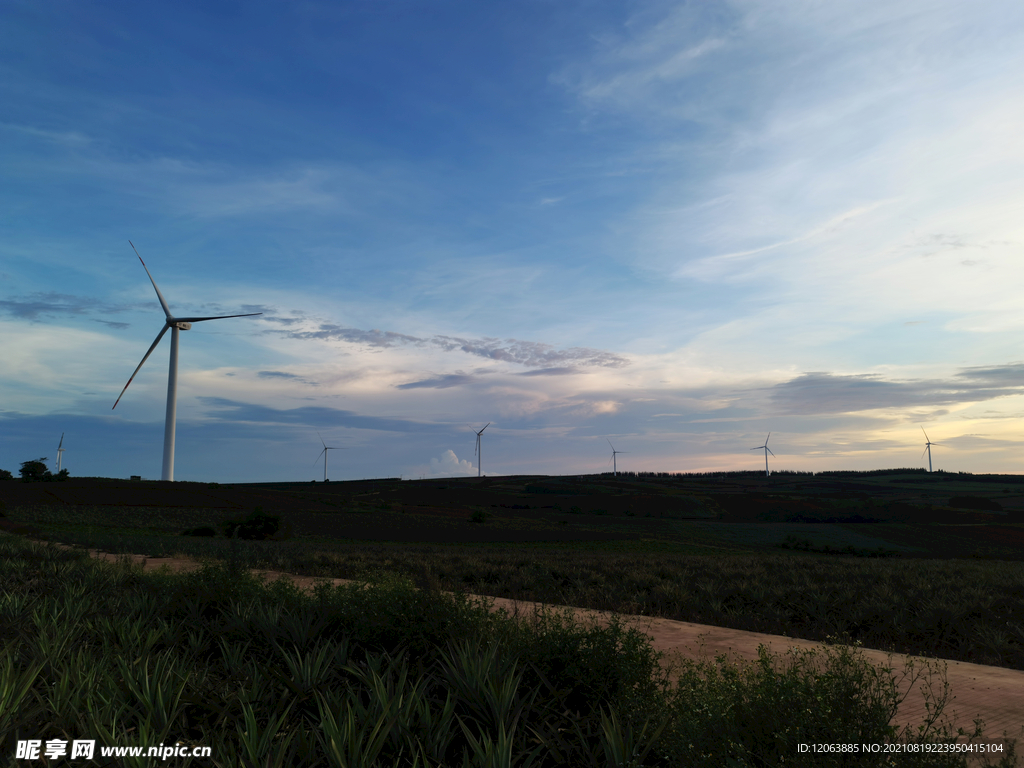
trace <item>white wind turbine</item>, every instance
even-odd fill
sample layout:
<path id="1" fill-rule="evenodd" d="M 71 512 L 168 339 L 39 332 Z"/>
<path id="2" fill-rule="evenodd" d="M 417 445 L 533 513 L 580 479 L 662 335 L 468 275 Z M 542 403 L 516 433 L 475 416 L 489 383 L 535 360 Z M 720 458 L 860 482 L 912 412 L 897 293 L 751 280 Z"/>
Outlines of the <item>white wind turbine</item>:
<path id="1" fill-rule="evenodd" d="M 612 450 L 613 476 L 617 476 L 617 463 L 616 458 L 618 453 L 629 453 L 627 452 L 617 451 L 614 447 L 610 442 L 611 441 L 607 438 L 605 438 Z"/>
<path id="2" fill-rule="evenodd" d="M 941 445 L 936 443 L 931 442 L 922 426 L 922 431 L 926 438 L 925 450 L 922 454 L 922 458 L 924 457 L 924 453 L 927 452 L 929 461 L 929 473 L 933 472 L 932 471 L 932 466 L 931 445 Z"/>
<path id="3" fill-rule="evenodd" d="M 768 446 L 768 441 L 771 435 L 770 431 L 764 445 L 750 449 L 753 450 L 759 450 L 764 449 L 765 453 L 766 471 L 766 476 L 770 476 L 768 465 L 768 454 L 770 453 L 774 458 L 774 454 Z"/>
<path id="4" fill-rule="evenodd" d="M 489 422 L 479 431 L 475 433 L 477 437 L 476 442 L 475 455 L 478 460 L 478 477 L 482 476 L 481 460 L 482 458 L 482 444 L 481 437 L 484 430 L 489 426 L 490 422 Z"/>
<path id="5" fill-rule="evenodd" d="M 165 315 L 165 324 L 124 388 L 111 410 L 113 410 L 136 375 L 158 344 L 168 329 L 172 330 L 165 425 L 162 473 L 162 480 L 173 481 L 176 419 L 176 401 L 179 330 L 190 330 L 192 323 L 216 319 L 261 315 L 263 313 L 253 313 L 224 316 L 194 317 L 173 317 L 165 300 L 134 245 L 129 241 L 140 260 L 150 279 Z"/>
<path id="6" fill-rule="evenodd" d="M 332 446 L 327 446 L 319 432 L 317 431 L 318 436 L 320 438 L 323 445 L 323 449 L 314 462 L 318 461 L 321 455 L 324 457 L 324 482 L 327 482 L 327 470 L 328 450 L 340 449 Z"/>
<path id="7" fill-rule="evenodd" d="M 62 448 L 64 433 L 62 433 L 57 451 L 57 470 L 59 475 L 62 468 L 62 454 L 66 449 Z"/>

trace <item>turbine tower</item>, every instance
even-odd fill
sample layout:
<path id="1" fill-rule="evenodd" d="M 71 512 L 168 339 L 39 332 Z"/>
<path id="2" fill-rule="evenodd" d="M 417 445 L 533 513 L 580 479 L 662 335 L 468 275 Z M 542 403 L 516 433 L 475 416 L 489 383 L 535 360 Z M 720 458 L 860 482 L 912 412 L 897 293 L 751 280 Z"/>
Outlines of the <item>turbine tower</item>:
<path id="1" fill-rule="evenodd" d="M 317 430 L 317 433 L 320 438 L 323 445 L 323 449 L 314 462 L 318 461 L 321 455 L 324 457 L 324 482 L 327 482 L 327 470 L 328 450 L 340 449 L 332 446 L 327 446 L 319 432 Z"/>
<path id="2" fill-rule="evenodd" d="M 922 454 L 922 458 L 924 457 L 924 453 L 927 452 L 928 456 L 929 464 L 929 473 L 933 472 L 932 471 L 932 462 L 931 449 L 930 451 L 932 445 L 941 445 L 936 443 L 931 442 L 922 426 L 922 431 L 926 438 L 925 450 Z"/>
<path id="3" fill-rule="evenodd" d="M 475 455 L 478 460 L 478 477 L 482 477 L 481 458 L 482 460 L 481 438 L 483 431 L 489 426 L 490 422 L 479 431 L 475 433 L 477 437 L 476 442 Z"/>
<path id="4" fill-rule="evenodd" d="M 771 435 L 770 431 L 764 445 L 750 449 L 753 450 L 759 450 L 764 449 L 765 453 L 766 471 L 766 476 L 769 476 L 770 474 L 768 466 L 768 456 L 769 452 L 774 458 L 774 454 L 768 446 L 768 441 Z"/>
<path id="5" fill-rule="evenodd" d="M 62 448 L 64 433 L 62 433 L 57 451 L 57 470 L 59 475 L 62 468 L 62 454 L 66 449 Z"/>
<path id="6" fill-rule="evenodd" d="M 171 314 L 168 305 L 134 245 L 129 241 L 151 281 L 165 315 L 165 324 L 115 402 L 113 410 L 136 375 L 158 344 L 169 328 L 172 332 L 171 341 L 163 453 L 162 480 L 173 481 L 176 419 L 176 402 L 179 331 L 191 329 L 192 323 L 216 319 L 261 315 L 263 313 L 253 313 L 224 316 L 194 317 L 176 317 Z"/>
<path id="7" fill-rule="evenodd" d="M 617 451 L 614 447 L 610 442 L 610 441 L 607 437 L 606 440 L 609 444 L 612 450 L 613 472 L 613 476 L 617 476 L 617 463 L 616 458 L 618 453 L 629 453 L 627 452 Z"/>

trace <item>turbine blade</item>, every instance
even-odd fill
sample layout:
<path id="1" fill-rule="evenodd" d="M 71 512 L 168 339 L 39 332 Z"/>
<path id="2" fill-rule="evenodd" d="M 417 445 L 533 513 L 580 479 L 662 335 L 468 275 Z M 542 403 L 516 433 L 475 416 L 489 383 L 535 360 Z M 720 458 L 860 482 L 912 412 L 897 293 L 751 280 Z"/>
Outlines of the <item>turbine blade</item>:
<path id="1" fill-rule="evenodd" d="M 766 439 L 765 447 L 766 445 L 767 447 L 768 440 L 769 442 L 771 432 L 769 432 L 768 436 Z"/>
<path id="2" fill-rule="evenodd" d="M 133 244 L 129 241 L 130 244 L 140 260 L 152 283 L 164 312 L 167 319 L 171 319 L 172 317 L 167 303 L 161 293 L 144 262 Z"/>
<path id="3" fill-rule="evenodd" d="M 320 452 L 317 457 L 314 461 L 313 464 L 319 463 L 318 462 L 320 457 L 323 456 L 327 449 L 326 448 Z"/>
<path id="4" fill-rule="evenodd" d="M 191 317 L 173 318 L 177 321 L 182 322 L 199 322 L 216 319 L 222 319 L 240 317 L 261 315 L 264 313 L 249 313 L 244 314 L 221 316 L 197 317 Z"/>
<path id="5" fill-rule="evenodd" d="M 117 399 L 112 407 L 112 411 L 114 409 L 138 372 L 151 354 L 162 338 L 162 337 L 170 327 L 166 323 L 159 333 L 140 363 L 131 376 Z"/>
<path id="6" fill-rule="evenodd" d="M 765 450 L 774 457 L 775 455 L 771 450 L 770 448 L 767 448 L 767 446 L 765 446 Z"/>
<path id="7" fill-rule="evenodd" d="M 318 431 L 319 430 L 314 430 L 317 432 L 318 436 L 321 440 L 321 441 L 325 448 L 326 448 L 326 445 L 322 438 L 322 437 Z"/>
<path id="8" fill-rule="evenodd" d="M 924 455 L 928 452 L 928 448 L 926 445 L 926 447 L 922 454 L 921 458 L 923 459 Z"/>
<path id="9" fill-rule="evenodd" d="M 477 433 L 478 436 L 482 435 L 482 432 L 489 426 L 490 422 L 488 422 L 485 426 L 484 428 L 483 428 L 478 432 Z"/>
<path id="10" fill-rule="evenodd" d="M 926 440 L 930 442 L 930 438 L 928 438 L 927 434 L 923 428 L 922 426 L 922 432 L 925 434 Z"/>
<path id="11" fill-rule="evenodd" d="M 63 432 L 58 447 L 58 451 L 61 449 L 64 435 L 64 433 Z"/>

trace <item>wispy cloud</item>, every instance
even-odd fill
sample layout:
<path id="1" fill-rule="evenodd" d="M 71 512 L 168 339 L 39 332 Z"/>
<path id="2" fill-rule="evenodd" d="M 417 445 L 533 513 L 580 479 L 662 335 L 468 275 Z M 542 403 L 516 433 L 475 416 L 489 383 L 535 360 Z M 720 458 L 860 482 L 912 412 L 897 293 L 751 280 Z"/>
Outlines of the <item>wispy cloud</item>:
<path id="1" fill-rule="evenodd" d="M 112 304 L 88 297 L 54 292 L 37 292 L 24 296 L 17 296 L 0 300 L 0 313 L 15 318 L 40 322 L 73 316 L 80 316 L 96 314 L 113 314 L 122 313 L 137 308 L 137 304 Z M 128 324 L 121 322 L 110 322 L 95 318 L 95 322 L 100 322 L 115 328 L 125 328 Z"/>
<path id="2" fill-rule="evenodd" d="M 946 380 L 892 380 L 876 374 L 836 375 L 825 373 L 808 373 L 769 388 L 770 402 L 784 413 L 805 415 L 850 413 L 869 410 L 921 408 L 983 402 L 1024 393 L 1024 362 L 997 367 L 964 369 Z"/>
<path id="3" fill-rule="evenodd" d="M 294 374 L 280 371 L 260 371 L 256 374 L 261 378 L 274 378 L 297 379 L 302 378 Z"/>
<path id="4" fill-rule="evenodd" d="M 517 375 L 530 377 L 537 376 L 564 376 L 576 374 L 581 372 L 577 367 L 550 367 L 548 368 L 542 368 L 518 373 Z"/>
<path id="5" fill-rule="evenodd" d="M 34 320 L 41 316 L 52 317 L 71 314 L 80 315 L 88 313 L 95 304 L 78 296 L 49 292 L 47 293 L 36 293 L 31 296 L 4 300 L 0 300 L 0 310 L 12 317 Z"/>
<path id="6" fill-rule="evenodd" d="M 580 366 L 620 368 L 629 364 L 625 357 L 606 351 L 575 347 L 562 350 L 558 350 L 548 344 L 510 339 L 467 339 L 444 336 L 434 336 L 429 342 L 447 351 L 458 350 L 480 357 L 514 363 L 530 367 L 550 367 L 556 364 L 570 362 Z"/>
<path id="7" fill-rule="evenodd" d="M 425 388 L 442 389 L 470 384 L 478 380 L 478 377 L 457 373 L 455 374 L 449 374 L 397 385 L 396 388 L 401 390 Z"/>
<path id="8" fill-rule="evenodd" d="M 290 409 L 279 409 L 266 406 L 214 397 L 199 397 L 199 401 L 209 409 L 209 416 L 219 421 L 248 422 L 267 424 L 304 425 L 311 427 L 344 427 L 377 431 L 405 433 L 410 432 L 439 432 L 446 431 L 437 425 L 422 421 L 376 417 L 322 406 L 307 406 Z"/>
<path id="9" fill-rule="evenodd" d="M 420 337 L 390 331 L 364 330 L 322 322 L 315 330 L 271 331 L 290 338 L 343 341 L 368 347 L 389 348 L 407 345 L 436 348 L 448 352 L 459 351 L 473 356 L 540 369 L 534 375 L 554 375 L 573 372 L 578 368 L 592 367 L 621 368 L 629 365 L 629 360 L 624 356 L 607 351 L 580 347 L 558 349 L 549 344 L 514 339 L 468 338 L 440 335 Z M 572 363 L 572 367 L 557 364 Z"/>
<path id="10" fill-rule="evenodd" d="M 419 344 L 426 343 L 425 339 L 389 331 L 381 331 L 376 329 L 368 330 L 345 327 L 323 322 L 316 330 L 308 331 L 293 331 L 283 332 L 287 337 L 299 339 L 336 340 L 369 346 L 387 348 L 402 344 Z"/>

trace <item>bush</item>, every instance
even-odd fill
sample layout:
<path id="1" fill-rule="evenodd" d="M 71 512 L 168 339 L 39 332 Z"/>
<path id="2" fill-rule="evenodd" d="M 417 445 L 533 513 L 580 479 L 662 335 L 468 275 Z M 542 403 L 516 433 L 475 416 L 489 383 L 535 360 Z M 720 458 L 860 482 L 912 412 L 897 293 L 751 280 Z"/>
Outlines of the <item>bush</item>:
<path id="1" fill-rule="evenodd" d="M 665 756 L 686 751 L 692 766 L 830 766 L 965 766 L 964 757 L 955 753 L 912 751 L 900 753 L 898 761 L 887 761 L 880 755 L 841 753 L 799 753 L 796 745 L 815 743 L 849 744 L 902 742 L 920 744 L 946 744 L 966 735 L 971 742 L 983 735 L 979 724 L 973 733 L 953 729 L 944 713 L 951 696 L 945 686 L 945 668 L 942 662 L 909 658 L 903 670 L 875 666 L 850 646 L 826 645 L 822 650 L 791 650 L 782 657 L 761 646 L 756 662 L 734 662 L 720 655 L 713 661 L 683 661 L 671 707 L 673 728 L 662 742 Z M 900 704 L 920 687 L 929 713 L 921 726 L 899 728 L 891 724 Z M 1014 745 L 1011 741 L 1002 755 L 994 755 L 1001 765 L 1014 765 Z"/>
<path id="2" fill-rule="evenodd" d="M 184 531 L 181 535 L 185 536 L 208 537 L 214 537 L 217 533 L 215 528 L 211 526 L 200 526 Z"/>
<path id="3" fill-rule="evenodd" d="M 222 528 L 226 537 L 253 540 L 263 540 L 274 536 L 280 528 L 280 516 L 273 516 L 265 514 L 261 507 L 256 507 L 253 513 L 244 518 L 227 520 L 222 523 Z"/>

